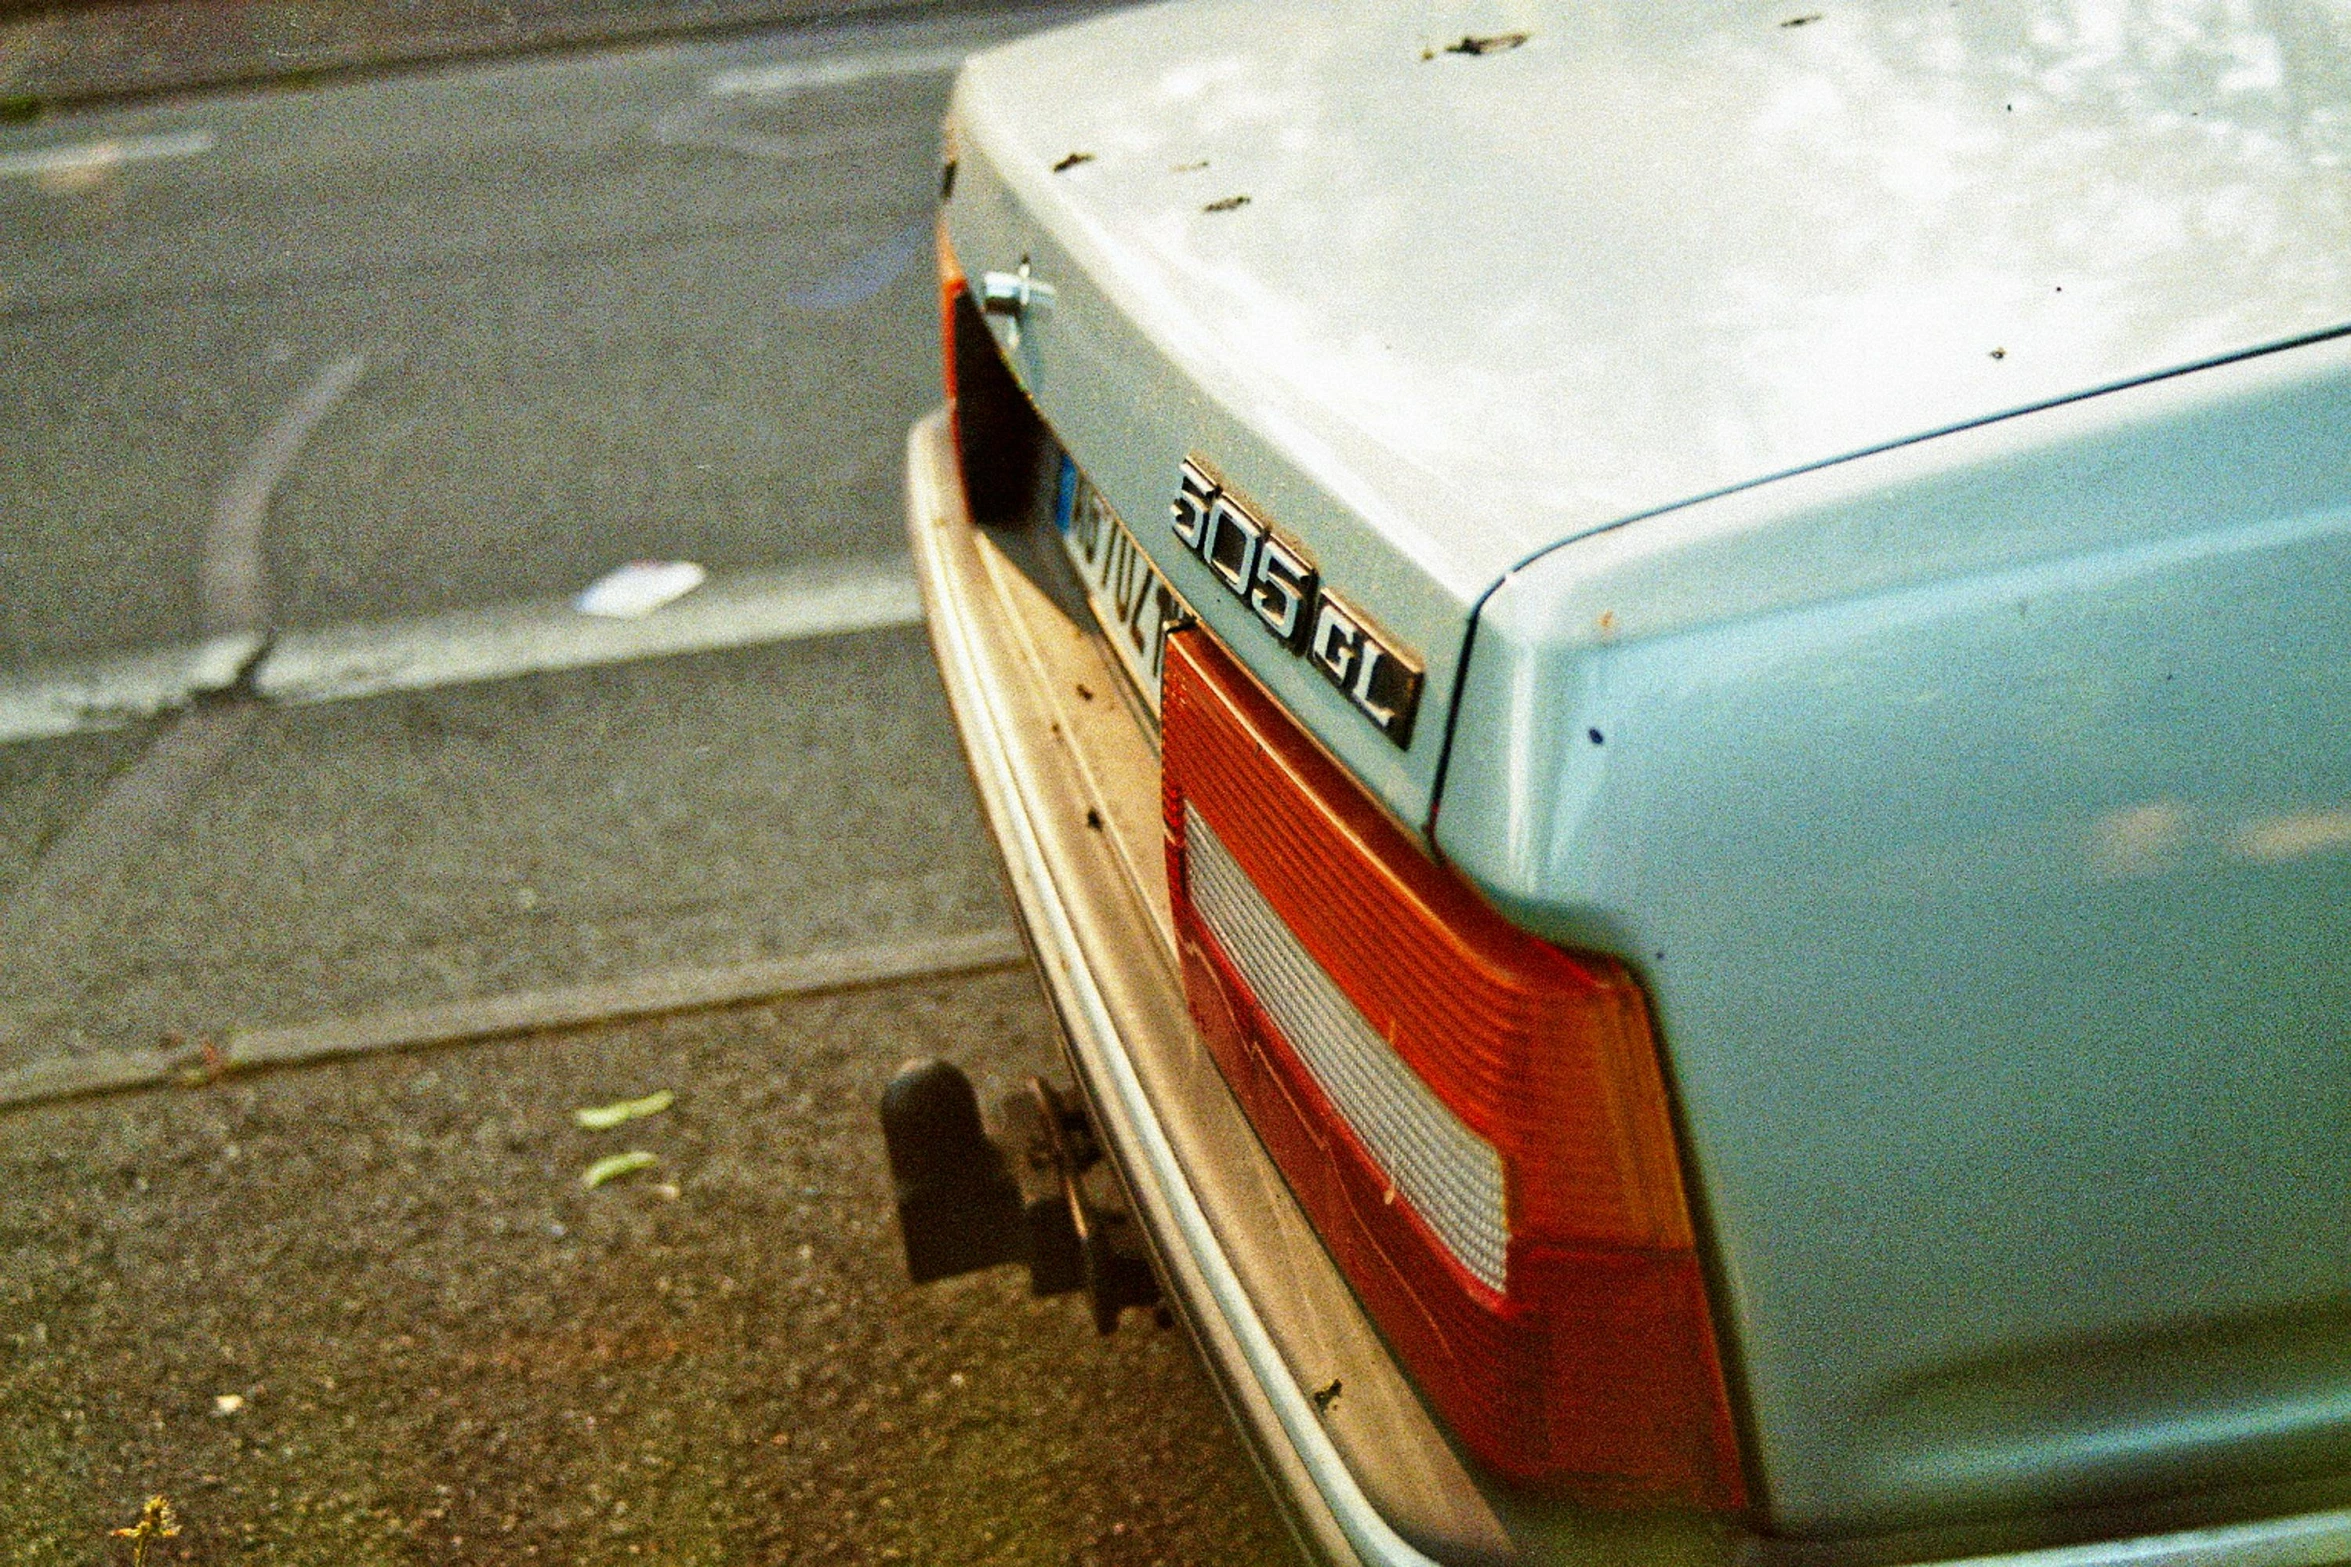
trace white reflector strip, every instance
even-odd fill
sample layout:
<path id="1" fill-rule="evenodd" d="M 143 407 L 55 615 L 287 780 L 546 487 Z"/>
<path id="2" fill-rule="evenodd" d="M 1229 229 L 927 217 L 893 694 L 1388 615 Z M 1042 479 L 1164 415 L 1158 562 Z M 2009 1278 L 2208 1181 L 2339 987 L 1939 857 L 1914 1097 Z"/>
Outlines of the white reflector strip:
<path id="1" fill-rule="evenodd" d="M 1397 1190 L 1472 1274 L 1499 1292 L 1505 1286 L 1507 1231 L 1502 1163 L 1496 1150 L 1465 1125 L 1401 1059 L 1288 929 L 1190 802 L 1185 805 L 1188 876 L 1193 905 L 1262 1007 Z"/>

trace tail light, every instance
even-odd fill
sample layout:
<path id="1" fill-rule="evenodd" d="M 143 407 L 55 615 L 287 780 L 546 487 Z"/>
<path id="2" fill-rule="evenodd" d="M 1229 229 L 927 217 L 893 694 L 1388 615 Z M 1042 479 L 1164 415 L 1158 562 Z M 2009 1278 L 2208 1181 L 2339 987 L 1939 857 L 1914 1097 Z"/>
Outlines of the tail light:
<path id="1" fill-rule="evenodd" d="M 1205 635 L 1193 629 L 1168 640 L 1163 690 L 1164 792 L 1171 887 L 1191 1008 L 1214 1055 L 1343 1271 L 1424 1392 L 1471 1452 L 1503 1475 L 1601 1502 L 1743 1507 L 1745 1490 L 1655 1046 L 1640 988 L 1610 960 L 1567 954 L 1510 926 L 1391 822 Z"/>
<path id="2" fill-rule="evenodd" d="M 942 385 L 960 462 L 962 436 L 954 418 L 959 389 L 957 325 L 957 306 L 966 293 L 966 279 L 951 244 L 943 210 L 936 223 L 936 250 L 940 313 L 940 338 Z"/>

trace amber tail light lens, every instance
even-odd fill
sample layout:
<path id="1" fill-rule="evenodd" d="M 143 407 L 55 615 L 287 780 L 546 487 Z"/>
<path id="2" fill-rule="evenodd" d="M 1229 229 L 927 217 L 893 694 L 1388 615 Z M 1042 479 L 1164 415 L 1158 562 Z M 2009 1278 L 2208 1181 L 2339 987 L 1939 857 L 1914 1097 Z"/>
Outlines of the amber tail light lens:
<path id="1" fill-rule="evenodd" d="M 1207 1044 L 1339 1265 L 1431 1403 L 1475 1456 L 1504 1476 L 1605 1504 L 1742 1508 L 1746 1492 L 1655 1043 L 1640 988 L 1611 960 L 1566 953 L 1511 926 L 1391 822 L 1203 632 L 1170 638 L 1163 687 L 1164 790 L 1170 879 L 1189 1001 Z"/>
<path id="2" fill-rule="evenodd" d="M 961 433 L 954 425 L 953 411 L 958 399 L 958 372 L 957 305 L 966 292 L 966 279 L 950 242 L 943 211 L 935 227 L 937 271 L 939 293 L 942 384 L 960 461 Z"/>

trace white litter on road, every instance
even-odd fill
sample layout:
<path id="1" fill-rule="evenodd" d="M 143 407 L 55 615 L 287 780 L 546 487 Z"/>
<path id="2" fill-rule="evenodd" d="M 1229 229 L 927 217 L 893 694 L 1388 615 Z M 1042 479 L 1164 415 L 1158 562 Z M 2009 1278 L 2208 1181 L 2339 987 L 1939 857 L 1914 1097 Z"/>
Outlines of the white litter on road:
<path id="1" fill-rule="evenodd" d="M 117 138 L 25 151 L 0 153 L 0 177 L 52 177 L 102 173 L 123 164 L 200 155 L 213 149 L 214 135 L 208 128 L 191 131 Z"/>
<path id="2" fill-rule="evenodd" d="M 690 597 L 642 620 L 616 620 L 580 615 L 567 600 L 534 601 L 417 619 L 285 633 L 251 676 L 257 694 L 281 702 L 319 702 L 917 624 L 923 617 L 919 590 L 904 560 L 865 560 L 783 571 L 730 574 L 712 579 Z M 256 638 L 232 636 L 191 648 L 144 652 L 82 665 L 0 676 L 0 743 L 118 727 L 229 686 L 260 644 Z"/>
<path id="3" fill-rule="evenodd" d="M 707 569 L 694 562 L 634 561 L 620 567 L 588 587 L 574 599 L 574 608 L 582 614 L 617 619 L 638 620 L 690 593 L 707 580 Z"/>

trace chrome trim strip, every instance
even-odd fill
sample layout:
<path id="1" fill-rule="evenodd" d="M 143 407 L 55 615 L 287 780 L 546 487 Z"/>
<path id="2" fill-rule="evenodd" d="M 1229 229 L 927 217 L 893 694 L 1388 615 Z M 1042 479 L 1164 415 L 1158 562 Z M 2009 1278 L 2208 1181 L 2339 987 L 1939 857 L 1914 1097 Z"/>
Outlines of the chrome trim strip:
<path id="1" fill-rule="evenodd" d="M 1121 1143 L 1142 1158 L 1126 1172 L 1156 1183 L 1151 1197 L 1163 1205 L 1284 1434 L 1343 1537 L 1368 1567 L 1439 1567 L 1398 1535 L 1370 1505 L 1286 1367 L 1192 1192 L 1121 1042 L 1063 903 L 1002 740 L 1007 716 L 975 670 L 974 630 L 951 595 L 930 594 L 932 631 L 943 654 L 941 666 L 958 710 L 982 721 L 965 727 L 965 737 L 979 783 L 1049 984 L 1062 1000 L 1072 1048 L 1127 1125 Z M 935 413 L 916 425 L 908 440 L 909 509 L 933 518 L 948 510 L 948 499 L 939 492 L 931 453 L 945 440 L 944 413 Z"/>

